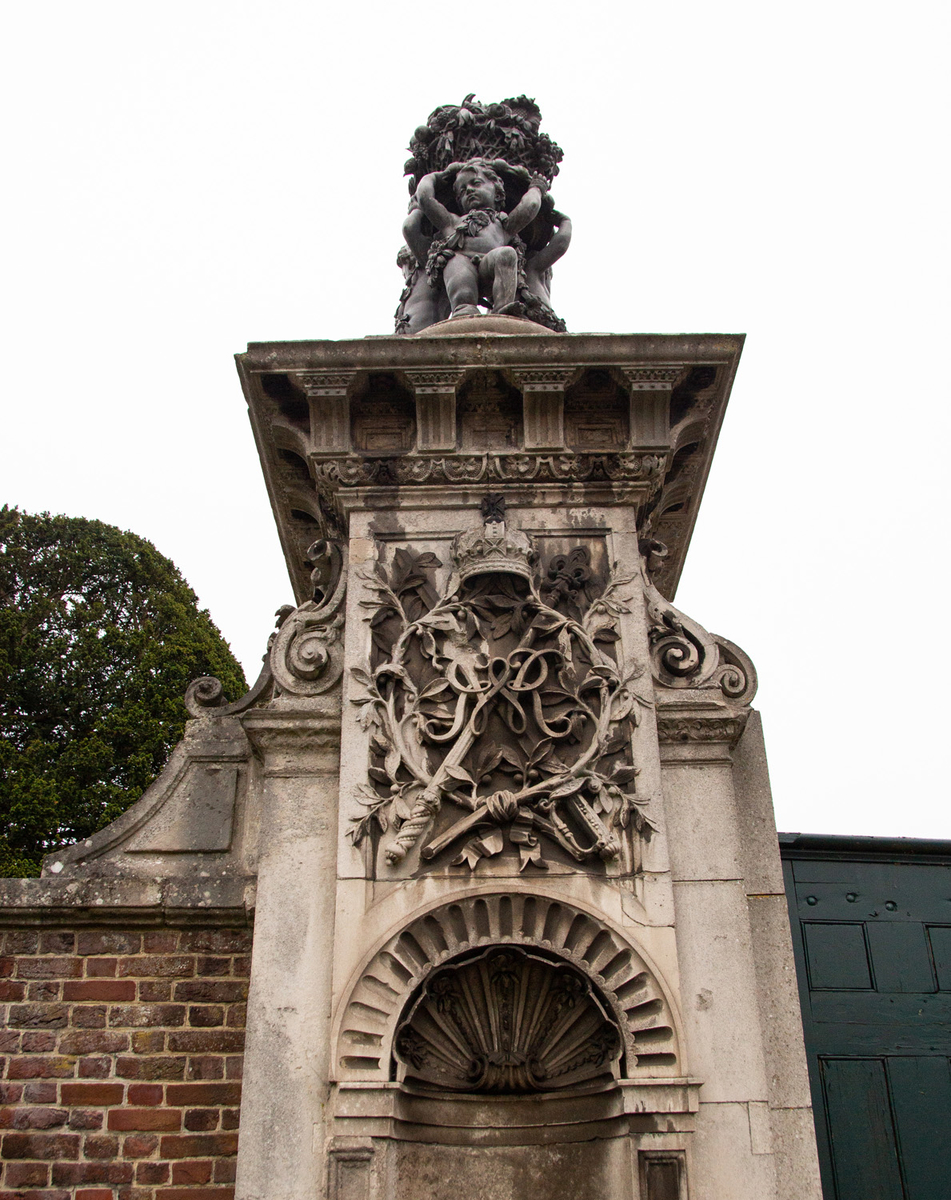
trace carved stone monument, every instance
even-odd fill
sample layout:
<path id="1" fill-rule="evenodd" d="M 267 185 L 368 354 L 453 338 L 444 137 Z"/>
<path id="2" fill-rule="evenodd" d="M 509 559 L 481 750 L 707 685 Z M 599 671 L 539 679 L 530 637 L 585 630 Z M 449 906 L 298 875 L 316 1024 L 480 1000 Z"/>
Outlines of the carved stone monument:
<path id="1" fill-rule="evenodd" d="M 550 268 L 571 231 L 547 193 L 561 152 L 538 131 L 538 108 L 524 97 L 485 107 L 471 99 L 437 111 L 414 135 L 405 289 L 394 337 L 252 345 L 237 361 L 298 607 L 281 609 L 260 679 L 245 698 L 228 704 L 215 680 L 197 680 L 187 698 L 194 720 L 170 767 L 138 805 L 102 834 L 49 862 L 32 902 L 98 905 L 202 908 L 209 913 L 255 911 L 237 1182 L 239 1200 L 522 1200 L 535 1195 L 588 1200 L 818 1200 L 820 1193 L 788 922 L 750 659 L 672 603 L 743 342 L 736 336 L 566 334 L 550 306 Z"/>

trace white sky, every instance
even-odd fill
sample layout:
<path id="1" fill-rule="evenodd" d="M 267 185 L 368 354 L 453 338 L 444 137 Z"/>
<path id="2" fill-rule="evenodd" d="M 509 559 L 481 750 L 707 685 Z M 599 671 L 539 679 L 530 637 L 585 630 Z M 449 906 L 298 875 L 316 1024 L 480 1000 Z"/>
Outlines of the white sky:
<path id="1" fill-rule="evenodd" d="M 611 3 L 444 6 L 181 0 L 162 3 L 68 2 L 9 5 L 3 18 L 6 185 L 3 190 L 5 390 L 0 499 L 27 509 L 99 518 L 144 535 L 178 564 L 254 679 L 276 607 L 292 598 L 231 357 L 249 342 L 387 334 L 402 282 L 394 263 L 407 196 L 401 170 L 410 133 L 436 107 L 474 91 L 486 103 L 523 92 L 538 98 L 547 130 L 566 152 L 553 195 L 575 225 L 572 249 L 556 269 L 554 303 L 573 331 L 747 332 L 748 338 L 677 601 L 694 619 L 743 646 L 757 664 L 779 828 L 787 830 L 951 837 L 946 758 L 949 641 L 944 446 L 948 431 L 948 5 L 929 0 L 905 3 Z"/>

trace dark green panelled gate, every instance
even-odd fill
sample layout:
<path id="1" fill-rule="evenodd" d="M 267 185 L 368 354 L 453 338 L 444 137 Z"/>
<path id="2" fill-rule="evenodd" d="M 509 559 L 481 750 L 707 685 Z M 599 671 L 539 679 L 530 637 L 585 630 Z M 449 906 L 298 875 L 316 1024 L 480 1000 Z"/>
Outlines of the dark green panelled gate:
<path id="1" fill-rule="evenodd" d="M 825 1200 L 951 1200 L 951 842 L 782 834 L 780 838 L 793 935 Z"/>

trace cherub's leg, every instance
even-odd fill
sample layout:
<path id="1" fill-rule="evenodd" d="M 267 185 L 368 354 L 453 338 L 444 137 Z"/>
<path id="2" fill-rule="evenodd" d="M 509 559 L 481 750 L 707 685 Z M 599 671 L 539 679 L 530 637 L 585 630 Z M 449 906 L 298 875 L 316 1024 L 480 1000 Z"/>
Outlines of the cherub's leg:
<path id="1" fill-rule="evenodd" d="M 451 307 L 451 315 L 479 315 L 478 305 L 479 293 L 479 279 L 477 270 L 469 258 L 456 252 L 444 267 L 443 278 Z"/>
<path id="2" fill-rule="evenodd" d="M 518 257 L 516 250 L 511 246 L 496 247 L 485 255 L 480 266 L 480 276 L 486 288 L 491 284 L 493 311 L 497 312 L 516 301 Z"/>

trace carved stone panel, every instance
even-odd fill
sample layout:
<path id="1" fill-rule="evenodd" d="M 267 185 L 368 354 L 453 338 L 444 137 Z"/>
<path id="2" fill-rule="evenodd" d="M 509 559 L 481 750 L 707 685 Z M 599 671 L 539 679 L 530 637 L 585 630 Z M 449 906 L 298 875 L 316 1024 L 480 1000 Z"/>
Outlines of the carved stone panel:
<path id="1" fill-rule="evenodd" d="M 522 409 L 521 398 L 515 390 L 507 385 L 499 372 L 478 372 L 461 390 L 457 405 L 460 446 L 463 452 L 511 451 L 518 448 L 521 440 Z"/>
<path id="2" fill-rule="evenodd" d="M 623 449 L 628 443 L 630 423 L 630 402 L 609 372 L 602 370 L 589 370 L 568 390 L 565 400 L 565 439 L 568 446 L 579 452 Z"/>
<path id="3" fill-rule="evenodd" d="M 540 563 L 533 539 L 505 522 L 502 497 L 488 496 L 483 504 L 484 522 L 455 537 L 451 551 L 453 569 L 441 589 L 434 574 L 444 563 L 435 555 L 397 547 L 390 562 L 378 561 L 363 573 L 372 645 L 369 663 L 351 670 L 362 723 L 370 738 L 370 758 L 349 833 L 355 845 L 366 843 L 372 861 L 396 866 L 410 855 L 416 870 L 477 869 L 482 861 L 498 859 L 518 871 L 544 871 L 554 864 L 603 872 L 607 863 L 631 861 L 623 845 L 652 826 L 634 782 L 639 771 L 632 758 L 631 735 L 636 716 L 635 672 L 620 652 L 619 616 L 630 611 L 624 600 L 633 576 L 595 576 L 587 547 L 574 545 Z"/>
<path id="4" fill-rule="evenodd" d="M 391 375 L 370 375 L 367 392 L 351 402 L 352 436 L 354 450 L 362 453 L 382 456 L 403 454 L 412 450 L 415 434 L 415 405 L 412 397 L 399 386 Z"/>

